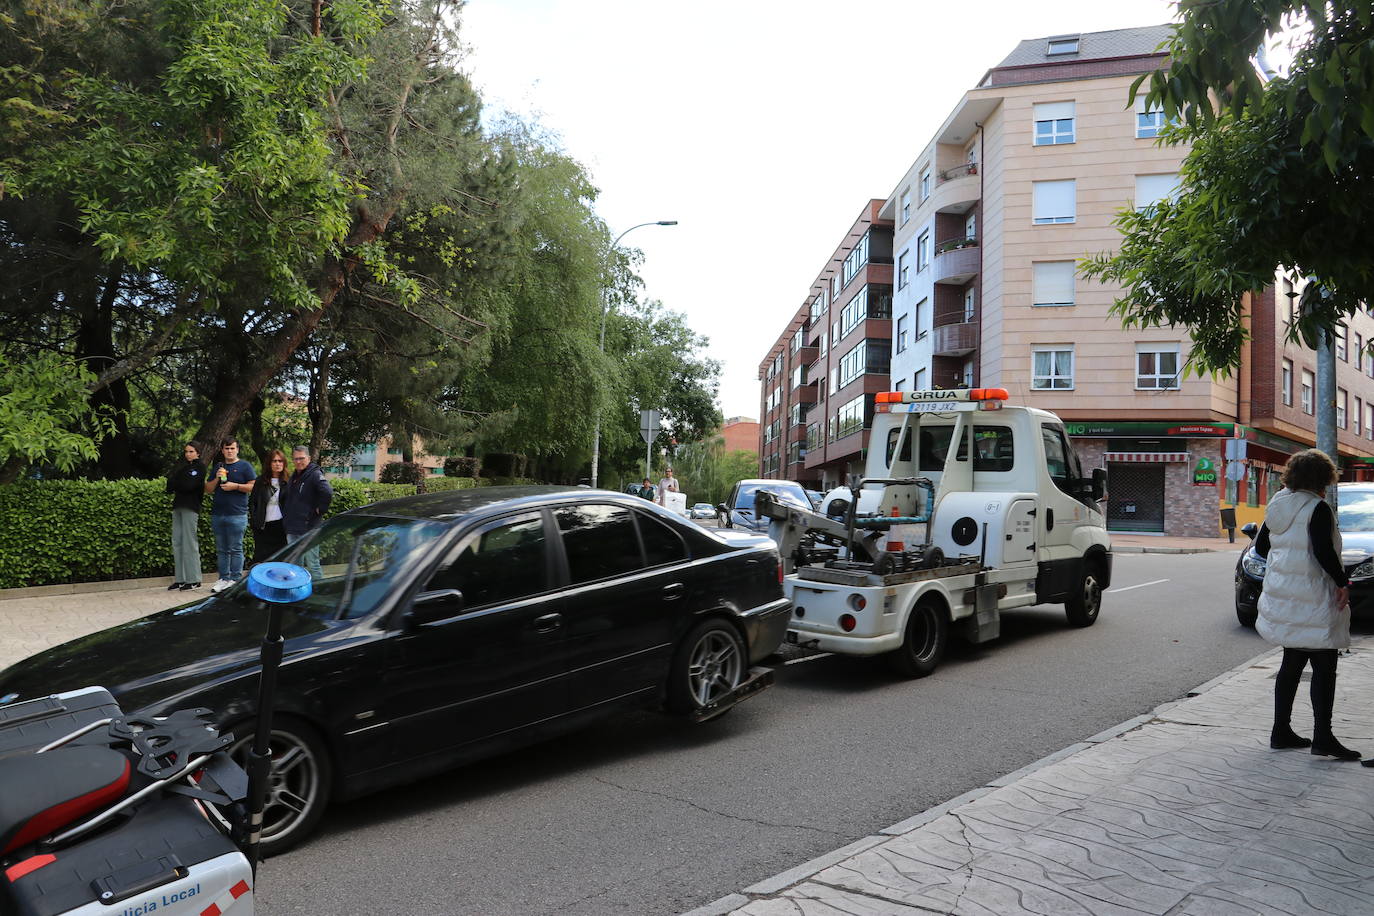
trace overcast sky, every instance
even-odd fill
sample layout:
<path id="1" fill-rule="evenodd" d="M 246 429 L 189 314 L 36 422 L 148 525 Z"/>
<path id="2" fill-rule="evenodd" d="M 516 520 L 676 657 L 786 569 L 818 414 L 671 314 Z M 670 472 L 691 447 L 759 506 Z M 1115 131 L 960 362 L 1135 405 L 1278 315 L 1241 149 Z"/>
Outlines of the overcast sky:
<path id="1" fill-rule="evenodd" d="M 561 137 L 564 150 L 587 167 L 601 193 L 597 208 L 613 234 L 645 221 L 677 219 L 679 226 L 638 228 L 621 243 L 643 250 L 644 294 L 687 316 L 689 326 L 710 339 L 709 355 L 723 363 L 719 403 L 726 416 L 759 416 L 758 366 L 867 200 L 886 197 L 960 97 L 1024 38 L 1160 24 L 1174 19 L 1171 0 L 949 0 L 848 0 L 698 0 L 692 4 L 633 0 L 469 0 L 463 12 L 463 39 L 470 49 L 466 65 L 489 105 L 526 115 Z"/>

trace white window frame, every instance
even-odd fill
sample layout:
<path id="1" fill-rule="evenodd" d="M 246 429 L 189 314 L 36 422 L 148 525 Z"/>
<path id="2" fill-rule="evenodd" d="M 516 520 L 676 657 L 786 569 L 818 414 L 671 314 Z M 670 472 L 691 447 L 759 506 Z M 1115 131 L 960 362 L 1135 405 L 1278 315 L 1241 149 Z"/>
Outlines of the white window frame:
<path id="1" fill-rule="evenodd" d="M 1147 212 L 1153 210 L 1156 204 L 1163 200 L 1176 200 L 1180 190 L 1180 178 L 1177 172 L 1171 173 L 1141 174 L 1135 176 L 1135 195 L 1134 208 L 1138 211 Z"/>
<path id="2" fill-rule="evenodd" d="M 928 306 L 929 298 L 923 298 L 915 304 L 913 312 L 913 341 L 919 341 L 925 338 L 928 333 L 928 329 L 924 327 L 922 319 L 923 313 Z"/>
<path id="3" fill-rule="evenodd" d="M 1075 282 L 1076 276 L 1075 261 L 1038 261 L 1032 263 L 1032 307 L 1068 307 L 1076 304 L 1076 293 Z M 1063 273 L 1067 270 L 1068 275 L 1068 284 L 1065 290 Z"/>
<path id="4" fill-rule="evenodd" d="M 1072 54 L 1077 54 L 1079 51 L 1079 36 L 1072 37 L 1049 39 L 1047 45 L 1046 56 L 1054 56 Z"/>
<path id="5" fill-rule="evenodd" d="M 1076 222 L 1076 179 L 1032 181 L 1032 221 L 1034 225 L 1068 224 Z M 1062 196 L 1066 190 L 1068 194 L 1068 211 L 1064 213 L 1064 202 L 1053 199 Z"/>
<path id="6" fill-rule="evenodd" d="M 908 285 L 909 279 L 908 273 L 909 269 L 908 258 L 909 260 L 910 249 L 905 249 L 898 255 L 897 266 L 897 290 L 903 289 Z"/>
<path id="7" fill-rule="evenodd" d="M 1135 390 L 1176 390 L 1180 388 L 1181 366 L 1181 356 L 1179 343 L 1137 343 L 1136 348 L 1135 379 Z M 1160 357 L 1166 355 L 1173 356 L 1174 372 L 1168 375 L 1162 370 Z M 1141 363 L 1142 356 L 1152 356 L 1153 372 L 1142 372 Z"/>
<path id="8" fill-rule="evenodd" d="M 1075 354 L 1073 345 L 1038 345 L 1031 348 L 1031 389 L 1039 391 L 1053 391 L 1074 390 L 1074 372 Z M 1050 354 L 1049 373 L 1037 374 L 1036 367 L 1037 357 L 1041 354 Z M 1053 354 L 1068 354 L 1068 369 L 1067 373 L 1055 371 L 1062 368 Z"/>
<path id="9" fill-rule="evenodd" d="M 931 167 L 927 164 L 920 173 L 918 182 L 919 196 L 920 201 L 923 202 L 929 198 L 931 191 Z"/>
<path id="10" fill-rule="evenodd" d="M 916 269 L 918 273 L 922 271 L 928 267 L 931 259 L 930 230 L 926 229 L 919 234 L 916 247 Z"/>
<path id="11" fill-rule="evenodd" d="M 1037 103 L 1033 104 L 1033 146 L 1063 145 L 1075 143 L 1076 131 L 1075 106 L 1073 101 Z"/>
<path id="12" fill-rule="evenodd" d="M 911 192 L 910 188 L 906 188 L 901 192 L 900 199 L 900 225 L 904 226 L 910 221 L 911 200 Z"/>
<path id="13" fill-rule="evenodd" d="M 907 326 L 909 316 L 904 314 L 897 317 L 895 326 L 894 345 L 894 353 L 902 353 L 908 348 L 909 329 Z"/>
<path id="14" fill-rule="evenodd" d="M 964 323 L 972 322 L 976 313 L 976 292 L 972 286 L 965 290 L 963 307 Z"/>
<path id="15" fill-rule="evenodd" d="M 1139 139 L 1150 139 L 1157 138 L 1162 132 L 1167 123 L 1162 104 L 1152 108 L 1146 109 L 1146 96 L 1142 93 L 1135 98 L 1135 137 Z"/>
<path id="16" fill-rule="evenodd" d="M 913 376 L 913 391 L 925 390 L 925 383 L 926 369 L 922 368 L 916 370 Z"/>
<path id="17" fill-rule="evenodd" d="M 1292 406 L 1293 400 L 1293 362 L 1288 359 L 1283 359 L 1281 365 L 1281 399 L 1284 406 Z"/>
<path id="18" fill-rule="evenodd" d="M 1339 429 L 1343 429 L 1347 428 L 1348 422 L 1348 407 L 1349 399 L 1348 392 L 1343 388 L 1338 388 L 1336 394 L 1336 424 Z"/>
<path id="19" fill-rule="evenodd" d="M 1304 413 L 1310 415 L 1314 415 L 1314 397 L 1315 375 L 1309 370 L 1303 369 L 1301 373 L 1301 408 Z"/>

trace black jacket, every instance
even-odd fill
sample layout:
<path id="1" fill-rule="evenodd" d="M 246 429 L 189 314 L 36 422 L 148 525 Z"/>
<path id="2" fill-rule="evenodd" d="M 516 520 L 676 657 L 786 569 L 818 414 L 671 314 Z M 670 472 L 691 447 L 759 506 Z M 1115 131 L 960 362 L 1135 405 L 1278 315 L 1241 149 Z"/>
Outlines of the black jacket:
<path id="1" fill-rule="evenodd" d="M 270 491 L 273 480 L 270 476 L 264 474 L 256 477 L 248 499 L 248 516 L 250 526 L 256 530 L 262 529 L 266 523 L 266 514 L 270 499 Z M 278 504 L 283 510 L 284 519 L 284 503 L 286 488 L 286 480 L 280 483 L 281 491 L 278 496 Z"/>
<path id="2" fill-rule="evenodd" d="M 198 513 L 203 503 L 204 496 L 205 470 L 203 463 L 199 460 L 189 462 L 183 461 L 169 474 L 166 484 L 166 491 L 173 494 L 173 508 L 193 509 Z"/>
<path id="3" fill-rule="evenodd" d="M 293 473 L 280 497 L 283 516 L 283 526 L 289 535 L 298 536 L 319 525 L 332 500 L 333 491 L 318 465 L 312 462 L 304 470 Z"/>

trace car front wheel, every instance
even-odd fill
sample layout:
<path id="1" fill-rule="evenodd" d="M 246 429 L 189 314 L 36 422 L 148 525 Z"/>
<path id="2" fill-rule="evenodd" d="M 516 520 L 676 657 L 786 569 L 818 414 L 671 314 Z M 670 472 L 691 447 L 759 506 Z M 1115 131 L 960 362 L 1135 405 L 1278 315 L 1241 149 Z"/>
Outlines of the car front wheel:
<path id="1" fill-rule="evenodd" d="M 687 715 L 720 700 L 745 680 L 748 668 L 744 642 L 733 626 L 723 620 L 706 620 L 692 629 L 676 650 L 669 677 L 666 700 L 667 709 L 674 714 Z"/>
<path id="2" fill-rule="evenodd" d="M 1071 594 L 1065 604 L 1066 615 L 1069 625 L 1075 627 L 1087 627 L 1095 623 L 1100 611 L 1102 596 L 1102 588 L 1095 569 L 1090 565 L 1084 572 L 1077 592 Z"/>
<path id="3" fill-rule="evenodd" d="M 332 762 L 321 740 L 313 728 L 301 721 L 290 717 L 278 717 L 273 726 L 269 743 L 271 764 L 268 776 L 261 840 L 261 852 L 264 857 L 280 854 L 295 846 L 313 832 L 323 814 L 330 791 L 332 779 Z M 249 770 L 249 752 L 253 744 L 253 723 L 248 721 L 235 728 L 236 733 L 243 734 L 230 748 L 230 754 L 245 770 Z"/>

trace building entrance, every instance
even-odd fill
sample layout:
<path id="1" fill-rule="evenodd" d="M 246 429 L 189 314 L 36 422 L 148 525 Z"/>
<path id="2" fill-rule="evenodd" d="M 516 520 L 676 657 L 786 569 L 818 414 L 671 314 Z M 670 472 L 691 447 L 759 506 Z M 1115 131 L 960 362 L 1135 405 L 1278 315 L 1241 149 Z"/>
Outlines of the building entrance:
<path id="1" fill-rule="evenodd" d="M 1137 463 L 1109 463 L 1108 468 L 1108 502 L 1107 525 L 1110 531 L 1164 533 L 1165 466 L 1161 464 Z"/>

